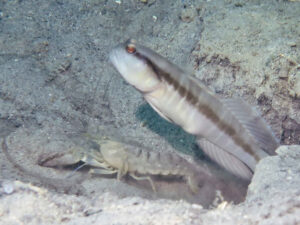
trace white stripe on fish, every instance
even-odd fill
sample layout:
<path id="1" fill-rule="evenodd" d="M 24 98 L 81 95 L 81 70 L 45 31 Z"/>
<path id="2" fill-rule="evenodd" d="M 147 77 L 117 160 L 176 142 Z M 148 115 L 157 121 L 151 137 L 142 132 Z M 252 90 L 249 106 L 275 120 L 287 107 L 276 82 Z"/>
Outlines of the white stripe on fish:
<path id="1" fill-rule="evenodd" d="M 256 165 L 259 160 L 266 156 L 275 154 L 275 150 L 278 146 L 278 142 L 264 121 L 251 107 L 241 100 L 226 99 L 222 100 L 207 88 L 197 79 L 187 74 L 182 70 L 167 60 L 150 49 L 138 44 L 133 40 L 129 40 L 113 49 L 110 55 L 110 59 L 114 66 L 128 83 L 132 85 L 143 94 L 147 102 L 164 118 L 180 126 L 187 132 L 198 136 L 198 143 L 206 154 L 222 166 L 233 173 L 247 179 L 251 179 L 253 173 Z"/>

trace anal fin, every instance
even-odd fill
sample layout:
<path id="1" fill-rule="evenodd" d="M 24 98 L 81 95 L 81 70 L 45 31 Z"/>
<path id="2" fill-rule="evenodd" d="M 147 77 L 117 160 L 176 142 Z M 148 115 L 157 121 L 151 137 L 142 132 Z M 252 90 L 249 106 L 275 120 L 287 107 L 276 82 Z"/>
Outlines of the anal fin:
<path id="1" fill-rule="evenodd" d="M 227 170 L 233 174 L 246 180 L 251 180 L 251 179 L 253 175 L 253 171 L 245 164 L 233 155 L 227 152 L 221 148 L 204 138 L 199 138 L 197 141 L 198 144 L 205 153 L 214 161 Z"/>

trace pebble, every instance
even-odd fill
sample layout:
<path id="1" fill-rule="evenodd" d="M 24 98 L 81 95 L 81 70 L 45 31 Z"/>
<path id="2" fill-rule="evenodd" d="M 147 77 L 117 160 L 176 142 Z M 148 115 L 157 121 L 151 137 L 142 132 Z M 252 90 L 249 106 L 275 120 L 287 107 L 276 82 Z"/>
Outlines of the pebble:
<path id="1" fill-rule="evenodd" d="M 183 9 L 181 13 L 180 18 L 183 22 L 188 22 L 186 23 L 192 22 L 197 15 L 197 12 L 195 8 L 185 8 L 187 9 Z"/>
<path id="2" fill-rule="evenodd" d="M 6 194 L 10 194 L 14 192 L 14 185 L 12 181 L 11 181 L 6 180 L 2 182 L 3 193 L 4 192 Z"/>

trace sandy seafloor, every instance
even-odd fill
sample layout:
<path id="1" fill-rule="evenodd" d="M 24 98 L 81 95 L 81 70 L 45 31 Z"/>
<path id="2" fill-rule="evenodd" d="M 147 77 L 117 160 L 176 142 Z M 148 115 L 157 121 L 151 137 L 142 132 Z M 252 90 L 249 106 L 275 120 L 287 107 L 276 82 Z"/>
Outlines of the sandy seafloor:
<path id="1" fill-rule="evenodd" d="M 0 224 L 300 224 L 300 41 L 300 2 L 295 0 L 271 1 L 230 1 L 184 1 L 180 0 L 170 1 L 149 0 L 144 3 L 138 0 L 112 0 L 66 1 L 0 0 L 0 138 L 7 138 L 9 158 L 0 150 Z M 223 171 L 210 162 L 196 145 L 194 137 L 185 133 L 179 128 L 161 119 L 142 98 L 141 94 L 125 82 L 108 61 L 108 55 L 113 46 L 128 39 L 133 38 L 156 51 L 188 71 L 194 71 L 195 76 L 222 97 L 240 97 L 257 108 L 272 128 L 283 146 L 277 150 L 278 156 L 264 158 L 259 164 L 247 192 L 247 184 Z M 114 176 L 89 176 L 87 168 L 80 170 L 70 177 L 72 168 L 46 168 L 38 165 L 38 159 L 43 155 L 66 152 L 72 148 L 85 145 L 86 133 L 96 136 L 113 135 L 117 134 L 126 140 L 134 140 L 155 151 L 179 153 L 196 165 L 209 171 L 210 176 L 203 178 L 203 185 L 198 194 L 192 195 L 184 182 L 177 178 L 172 180 L 159 177 L 154 180 L 158 190 L 155 194 L 148 183 L 125 178 L 118 182 Z M 219 188 L 223 195 L 216 194 Z"/>

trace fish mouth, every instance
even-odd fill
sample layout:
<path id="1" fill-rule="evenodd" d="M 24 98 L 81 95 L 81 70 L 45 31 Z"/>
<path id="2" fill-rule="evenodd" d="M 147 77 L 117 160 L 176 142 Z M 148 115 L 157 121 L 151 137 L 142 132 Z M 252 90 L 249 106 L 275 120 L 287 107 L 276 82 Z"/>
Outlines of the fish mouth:
<path id="1" fill-rule="evenodd" d="M 116 71 L 120 73 L 123 77 L 123 75 L 122 71 L 123 73 L 125 66 L 124 68 L 124 63 L 122 55 L 122 53 L 119 48 L 115 48 L 110 52 L 109 56 L 109 60 L 112 65 Z"/>
<path id="2" fill-rule="evenodd" d="M 120 44 L 116 46 L 111 50 L 111 52 L 109 54 L 109 59 L 112 64 L 116 67 L 116 65 L 119 61 L 120 63 L 120 61 L 122 57 L 121 58 L 122 53 L 121 55 L 123 49 L 121 44 Z"/>
<path id="3" fill-rule="evenodd" d="M 117 55 L 115 47 L 110 53 L 109 56 L 109 60 L 113 65 L 114 66 L 116 67 L 116 64 L 118 60 Z"/>

